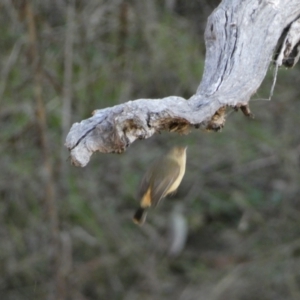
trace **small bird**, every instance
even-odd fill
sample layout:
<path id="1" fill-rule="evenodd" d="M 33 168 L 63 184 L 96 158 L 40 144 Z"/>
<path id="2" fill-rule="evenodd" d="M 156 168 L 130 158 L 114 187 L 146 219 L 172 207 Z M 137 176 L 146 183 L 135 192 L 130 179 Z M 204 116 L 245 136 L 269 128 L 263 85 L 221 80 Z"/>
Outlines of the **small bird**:
<path id="1" fill-rule="evenodd" d="M 145 222 L 147 209 L 152 206 L 157 206 L 161 199 L 167 196 L 167 195 L 175 192 L 179 186 L 184 176 L 186 165 L 186 151 L 187 147 L 173 147 L 169 152 L 154 162 L 149 169 L 148 169 L 141 182 L 138 193 L 138 197 L 140 200 L 140 206 L 134 214 L 133 221 L 137 224 L 141 225 Z"/>

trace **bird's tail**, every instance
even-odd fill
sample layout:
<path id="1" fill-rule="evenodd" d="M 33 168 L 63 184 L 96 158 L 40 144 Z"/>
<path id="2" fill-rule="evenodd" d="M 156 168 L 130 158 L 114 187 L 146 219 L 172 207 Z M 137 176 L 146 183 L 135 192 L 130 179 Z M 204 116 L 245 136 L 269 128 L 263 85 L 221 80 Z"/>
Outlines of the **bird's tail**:
<path id="1" fill-rule="evenodd" d="M 147 212 L 145 208 L 139 207 L 141 208 L 138 208 L 133 217 L 134 224 L 135 223 L 139 225 L 141 225 L 145 222 L 146 218 Z"/>

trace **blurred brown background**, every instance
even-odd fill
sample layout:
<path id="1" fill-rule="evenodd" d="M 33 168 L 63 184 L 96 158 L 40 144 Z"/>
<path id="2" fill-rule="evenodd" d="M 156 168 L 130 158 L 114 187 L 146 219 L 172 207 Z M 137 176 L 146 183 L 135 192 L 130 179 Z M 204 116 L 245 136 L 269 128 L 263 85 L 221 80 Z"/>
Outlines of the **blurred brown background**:
<path id="1" fill-rule="evenodd" d="M 135 142 L 123 155 L 96 153 L 86 168 L 71 167 L 63 141 L 72 123 L 89 117 L 94 110 L 140 98 L 161 98 L 172 94 L 188 98 L 193 95 L 201 79 L 205 55 L 203 34 L 207 17 L 220 1 L 198 0 L 132 1 L 112 0 L 68 1 L 64 0 L 22 1 L 3 0 L 0 4 L 1 13 L 0 68 L 0 152 L 0 299 L 10 300 L 41 299 L 136 299 L 221 300 L 300 299 L 300 186 L 300 113 L 299 66 L 291 70 L 280 70 L 272 101 L 255 101 L 269 96 L 273 67 L 251 103 L 255 119 L 250 121 L 240 113 L 228 111 L 227 125 L 220 134 L 196 130 L 185 136 L 165 132 L 148 140 Z M 175 145 L 188 145 L 187 172 L 177 194 L 167 199 L 155 210 L 151 210 L 144 227 L 138 227 L 130 221 L 138 202 L 135 198 L 137 186 L 149 163 Z M 175 216 L 187 236 L 183 249 L 171 255 L 173 221 Z"/>

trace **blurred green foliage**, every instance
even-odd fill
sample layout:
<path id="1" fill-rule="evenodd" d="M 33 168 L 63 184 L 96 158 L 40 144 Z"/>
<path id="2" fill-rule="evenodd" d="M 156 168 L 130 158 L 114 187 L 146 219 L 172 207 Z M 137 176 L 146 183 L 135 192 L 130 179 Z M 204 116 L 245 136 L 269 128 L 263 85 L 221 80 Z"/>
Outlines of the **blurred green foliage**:
<path id="1" fill-rule="evenodd" d="M 272 65 L 262 86 L 250 102 L 255 119 L 250 121 L 241 114 L 228 110 L 227 123 L 222 133 L 211 133 L 194 130 L 190 135 L 182 136 L 164 132 L 150 139 L 136 142 L 123 154 L 95 154 L 87 167 L 81 169 L 70 166 L 66 160 L 62 134 L 65 64 L 66 57 L 71 54 L 64 51 L 67 32 L 67 11 L 73 1 L 32 1 L 37 33 L 38 60 L 41 65 L 41 78 L 42 98 L 47 120 L 45 134 L 48 141 L 48 158 L 53 168 L 52 177 L 49 182 L 38 123 L 34 76 L 37 61 L 32 62 L 25 8 L 17 1 L 6 1 L 0 5 L 4 13 L 0 15 L 1 31 L 0 126 L 0 163 L 0 299 L 185 299 L 300 299 L 299 254 L 300 134 L 299 128 L 300 93 L 297 87 L 300 72 L 298 66 L 291 70 L 280 70 L 272 101 L 257 101 L 269 97 L 273 71 Z M 203 34 L 206 18 L 219 1 L 133 1 L 75 1 L 74 34 L 71 87 L 72 92 L 71 115 L 72 123 L 89 117 L 92 111 L 139 98 L 161 98 L 172 94 L 189 98 L 196 91 L 203 70 L 205 53 Z M 187 172 L 177 194 L 164 201 L 155 211 L 151 209 L 145 226 L 139 228 L 130 221 L 138 202 L 135 197 L 138 184 L 149 164 L 173 145 L 188 145 Z M 179 257 L 168 257 L 170 216 L 177 203 L 183 203 L 185 217 L 189 228 L 186 246 Z M 49 209 L 47 181 L 54 190 L 54 214 Z M 56 217 L 58 221 L 57 230 L 53 224 Z"/>

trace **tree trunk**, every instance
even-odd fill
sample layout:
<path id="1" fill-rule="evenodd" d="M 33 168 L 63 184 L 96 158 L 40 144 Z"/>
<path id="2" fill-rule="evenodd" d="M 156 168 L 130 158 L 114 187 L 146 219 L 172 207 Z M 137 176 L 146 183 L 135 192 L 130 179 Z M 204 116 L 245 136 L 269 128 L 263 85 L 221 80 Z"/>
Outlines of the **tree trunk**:
<path id="1" fill-rule="evenodd" d="M 93 116 L 73 125 L 66 139 L 66 146 L 70 151 L 72 162 L 78 166 L 86 166 L 93 152 L 98 151 L 106 153 L 111 152 L 122 152 L 133 142 L 137 139 L 145 139 L 162 130 L 167 130 L 180 133 L 188 133 L 191 127 L 201 127 L 214 130 L 219 130 L 224 126 L 226 107 L 241 108 L 245 115 L 251 115 L 248 105 L 250 98 L 260 86 L 266 74 L 270 63 L 274 56 L 276 69 L 280 65 L 292 66 L 297 62 L 300 37 L 299 23 L 300 7 L 300 0 L 223 0 L 208 19 L 205 34 L 206 52 L 205 67 L 203 77 L 195 95 L 187 100 L 181 97 L 172 96 L 161 99 L 140 99 L 112 107 L 94 111 Z"/>

